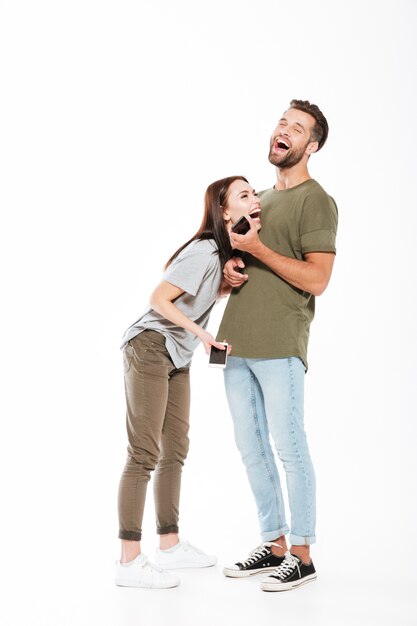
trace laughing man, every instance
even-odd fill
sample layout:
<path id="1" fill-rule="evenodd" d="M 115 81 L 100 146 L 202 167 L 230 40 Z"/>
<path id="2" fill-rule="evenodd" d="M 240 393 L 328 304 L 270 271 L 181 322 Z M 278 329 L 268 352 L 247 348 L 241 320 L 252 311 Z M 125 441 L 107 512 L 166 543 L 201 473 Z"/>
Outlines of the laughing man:
<path id="1" fill-rule="evenodd" d="M 335 202 L 310 175 L 308 169 L 308 159 L 324 145 L 328 134 L 328 124 L 320 109 L 307 101 L 293 100 L 273 132 L 270 143 L 269 161 L 276 167 L 276 185 L 259 194 L 262 211 L 262 228 L 259 235 L 254 221 L 248 234 L 231 236 L 232 246 L 244 254 L 231 260 L 225 266 L 225 277 L 233 287 L 218 334 L 219 341 L 225 339 L 234 346 L 225 371 L 226 393 L 234 424 L 235 440 L 242 457 L 257 506 L 262 542 L 246 559 L 224 569 L 225 576 L 239 578 L 262 572 L 269 575 L 260 583 L 263 591 L 281 591 L 294 588 L 317 578 L 310 556 L 310 545 L 315 542 L 316 503 L 315 498 L 315 476 L 306 438 L 303 415 L 304 377 L 307 367 L 307 348 L 310 324 L 314 316 L 315 298 L 323 293 L 330 281 L 336 250 L 337 208 Z M 270 435 L 285 472 L 291 518 L 291 529 L 287 524 L 279 475 L 270 442 Z M 288 550 L 286 534 L 291 545 Z"/>

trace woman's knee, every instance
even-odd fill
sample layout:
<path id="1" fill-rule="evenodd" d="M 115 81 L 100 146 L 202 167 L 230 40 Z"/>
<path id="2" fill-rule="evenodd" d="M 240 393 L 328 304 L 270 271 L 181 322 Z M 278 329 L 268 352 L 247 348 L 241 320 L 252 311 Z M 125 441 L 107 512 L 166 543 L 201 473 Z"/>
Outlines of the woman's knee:
<path id="1" fill-rule="evenodd" d="M 129 446 L 128 455 L 127 465 L 131 467 L 135 471 L 139 473 L 148 474 L 154 470 L 158 462 L 159 458 L 159 451 L 151 451 L 140 448 Z"/>
<path id="2" fill-rule="evenodd" d="M 187 457 L 189 449 L 189 441 L 188 437 L 182 441 L 174 446 L 172 444 L 170 445 L 161 446 L 161 453 L 159 457 L 158 464 L 161 465 L 161 463 L 166 464 L 179 464 L 183 465 Z"/>

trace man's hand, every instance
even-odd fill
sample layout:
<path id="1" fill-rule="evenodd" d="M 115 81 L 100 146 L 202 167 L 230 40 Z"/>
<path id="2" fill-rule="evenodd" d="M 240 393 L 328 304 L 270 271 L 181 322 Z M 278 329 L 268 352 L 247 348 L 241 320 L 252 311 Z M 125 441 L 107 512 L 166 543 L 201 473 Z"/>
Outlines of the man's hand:
<path id="1" fill-rule="evenodd" d="M 230 234 L 230 240 L 232 248 L 237 249 L 255 256 L 261 244 L 258 233 L 258 228 L 254 221 L 252 221 L 249 216 L 248 220 L 250 224 L 250 230 L 244 235 L 238 235 L 232 232 Z"/>
<path id="2" fill-rule="evenodd" d="M 245 265 L 243 261 L 240 257 L 234 257 L 227 261 L 223 270 L 224 278 L 228 284 L 232 287 L 240 287 L 248 280 L 248 276 L 239 272 L 238 268 L 244 269 Z"/>

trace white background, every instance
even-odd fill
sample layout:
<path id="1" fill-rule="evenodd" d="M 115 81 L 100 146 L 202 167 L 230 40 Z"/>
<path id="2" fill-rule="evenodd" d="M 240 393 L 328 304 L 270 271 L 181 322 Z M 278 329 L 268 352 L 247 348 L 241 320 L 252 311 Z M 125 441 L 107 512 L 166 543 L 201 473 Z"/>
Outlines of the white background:
<path id="1" fill-rule="evenodd" d="M 2 486 L 1 553 L 3 625 L 48 626 L 198 624 L 249 624 L 281 619 L 316 624 L 415 624 L 416 492 L 416 268 L 414 251 L 416 226 L 416 4 L 415 0 L 310 1 L 129 1 L 121 0 L 9 1 L 0 2 L 1 246 L 2 289 L 1 322 L 2 393 L 0 454 Z M 243 173 L 257 190 L 273 185 L 275 172 L 267 159 L 270 132 L 292 98 L 309 99 L 320 106 L 331 124 L 327 146 L 310 160 L 311 173 L 337 201 L 340 215 L 337 258 L 331 284 L 318 301 L 309 350 L 310 369 L 306 379 L 306 424 L 318 481 L 318 542 L 312 551 L 320 581 L 290 594 L 261 594 L 257 581 L 224 581 L 220 566 L 243 558 L 259 541 L 256 512 L 233 437 L 220 371 L 208 369 L 202 348 L 197 349 L 192 370 L 192 445 L 183 476 L 181 535 L 216 555 L 220 564 L 214 571 L 185 574 L 179 590 L 156 592 L 116 589 L 112 583 L 114 561 L 118 556 L 116 494 L 125 455 L 124 400 L 119 343 L 123 331 L 141 313 L 169 255 L 196 231 L 201 221 L 204 190 L 214 179 Z M 151 557 L 156 544 L 150 491 L 144 526 L 143 548 Z M 210 330 L 216 332 L 224 302 L 211 317 Z"/>

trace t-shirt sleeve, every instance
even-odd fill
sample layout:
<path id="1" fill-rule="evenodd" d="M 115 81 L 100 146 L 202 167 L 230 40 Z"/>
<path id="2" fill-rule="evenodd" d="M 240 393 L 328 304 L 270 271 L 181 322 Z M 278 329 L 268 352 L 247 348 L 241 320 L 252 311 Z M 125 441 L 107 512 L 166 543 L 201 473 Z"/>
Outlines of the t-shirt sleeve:
<path id="1" fill-rule="evenodd" d="M 303 254 L 311 252 L 336 252 L 336 237 L 338 218 L 338 213 L 336 204 L 332 198 L 323 191 L 311 195 L 306 198 L 300 223 L 300 234 L 301 250 Z"/>
<path id="2" fill-rule="evenodd" d="M 203 241 L 195 241 L 190 244 L 180 253 L 163 274 L 163 280 L 167 281 L 183 290 L 192 296 L 196 295 L 203 280 L 208 270 L 216 263 L 218 258 L 213 247 L 207 239 Z"/>

